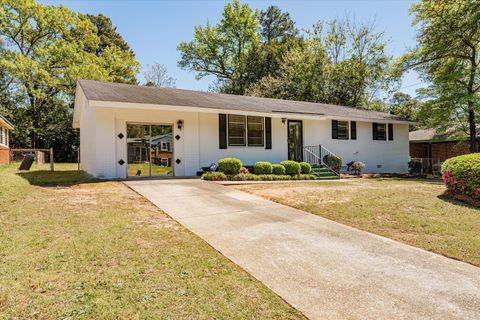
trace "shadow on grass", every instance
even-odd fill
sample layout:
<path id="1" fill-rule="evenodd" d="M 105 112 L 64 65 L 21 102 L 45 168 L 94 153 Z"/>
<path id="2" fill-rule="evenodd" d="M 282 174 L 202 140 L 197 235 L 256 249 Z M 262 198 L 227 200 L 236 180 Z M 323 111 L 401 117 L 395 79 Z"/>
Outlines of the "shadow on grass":
<path id="1" fill-rule="evenodd" d="M 36 170 L 34 171 L 24 171 L 16 173 L 19 176 L 25 179 L 32 185 L 47 187 L 64 186 L 71 186 L 86 183 L 94 183 L 102 181 L 92 177 L 83 171 L 73 170 L 50 171 L 46 170 Z"/>
<path id="2" fill-rule="evenodd" d="M 407 178 L 400 178 L 397 180 L 402 181 L 406 181 L 419 182 L 428 184 L 439 185 L 443 185 L 443 181 L 440 179 L 435 179 L 416 177 L 409 177 Z"/>
<path id="3" fill-rule="evenodd" d="M 458 206 L 465 207 L 471 209 L 479 210 L 480 212 L 480 202 L 474 200 L 468 197 L 466 197 L 462 200 L 463 199 L 456 199 L 453 197 L 449 195 L 444 193 L 445 194 L 438 195 L 437 198 L 441 200 L 452 204 Z M 471 201 L 468 200 L 470 199 Z"/>
<path id="4" fill-rule="evenodd" d="M 364 180 L 366 181 L 370 180 L 373 181 L 377 180 L 378 181 L 388 181 L 409 182 L 419 182 L 427 184 L 438 185 L 443 185 L 443 181 L 440 179 L 434 179 L 418 177 L 398 177 L 394 176 L 390 177 L 386 176 L 383 176 L 379 177 L 362 177 L 350 178 L 346 178 L 340 179 L 346 181 L 352 180 L 350 181 L 360 181 Z"/>

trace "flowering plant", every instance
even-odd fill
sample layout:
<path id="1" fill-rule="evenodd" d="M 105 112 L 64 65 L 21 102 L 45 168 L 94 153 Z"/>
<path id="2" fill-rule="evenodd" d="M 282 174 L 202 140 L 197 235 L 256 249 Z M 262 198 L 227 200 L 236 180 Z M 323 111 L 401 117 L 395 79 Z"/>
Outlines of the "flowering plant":
<path id="1" fill-rule="evenodd" d="M 243 167 L 240 169 L 240 173 L 243 174 L 249 174 L 249 170 L 247 168 Z"/>
<path id="2" fill-rule="evenodd" d="M 465 195 L 477 200 L 480 200 L 480 154 L 471 154 L 452 158 L 447 160 L 442 166 L 443 181 L 449 193 L 459 195 Z"/>

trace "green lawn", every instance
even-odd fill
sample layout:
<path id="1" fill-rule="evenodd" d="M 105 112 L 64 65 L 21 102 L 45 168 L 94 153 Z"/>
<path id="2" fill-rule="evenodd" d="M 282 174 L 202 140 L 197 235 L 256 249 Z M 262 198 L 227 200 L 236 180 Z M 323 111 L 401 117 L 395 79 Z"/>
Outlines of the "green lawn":
<path id="1" fill-rule="evenodd" d="M 241 185 L 236 188 L 309 212 L 313 213 L 344 224 L 384 236 L 456 259 L 480 266 L 480 210 L 454 201 L 446 200 L 440 197 L 444 190 L 444 186 L 439 182 L 422 180 L 390 179 L 353 179 L 348 181 L 257 185 Z"/>
<path id="2" fill-rule="evenodd" d="M 232 318 L 236 319 L 251 318 L 261 319 L 272 318 L 303 318 L 300 314 L 263 285 L 214 250 L 200 239 L 186 230 L 141 197 L 119 182 L 107 182 L 94 180 L 75 170 L 75 165 L 56 165 L 57 172 L 41 171 L 49 166 L 35 166 L 31 172 L 18 173 L 15 169 L 18 164 L 0 167 L 0 318 L 13 319 L 87 319 Z"/>
<path id="3" fill-rule="evenodd" d="M 133 177 L 137 176 L 139 169 L 141 173 L 140 176 L 149 176 L 150 172 L 150 167 L 149 163 L 136 163 L 134 164 L 128 164 L 128 177 Z M 173 166 L 167 167 L 153 164 L 152 167 L 152 176 L 159 176 L 172 175 L 173 173 Z"/>

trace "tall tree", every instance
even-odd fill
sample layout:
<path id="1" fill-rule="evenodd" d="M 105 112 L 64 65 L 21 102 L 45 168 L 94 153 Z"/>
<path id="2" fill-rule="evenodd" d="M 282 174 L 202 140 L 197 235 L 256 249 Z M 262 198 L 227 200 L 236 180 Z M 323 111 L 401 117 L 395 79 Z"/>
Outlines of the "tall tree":
<path id="1" fill-rule="evenodd" d="M 417 99 L 413 98 L 408 94 L 401 92 L 396 92 L 392 97 L 389 102 L 388 107 L 390 113 L 401 117 L 407 120 L 414 121 L 418 121 L 418 115 L 423 105 L 421 101 Z"/>
<path id="2" fill-rule="evenodd" d="M 71 110 L 76 78 L 83 78 L 109 81 L 116 80 L 120 69 L 138 71 L 138 63 L 133 56 L 122 54 L 121 49 L 111 46 L 104 49 L 100 56 L 95 53 L 99 43 L 96 26 L 88 19 L 62 6 L 41 5 L 32 0 L 17 1 L 13 0 L 0 0 L 0 35 L 5 41 L 4 47 L 0 49 L 0 68 L 8 78 L 8 87 L 3 89 L 19 98 L 15 106 L 14 121 L 16 125 L 24 127 L 29 136 L 29 141 L 23 141 L 25 147 L 50 147 L 50 132 L 56 131 L 62 137 L 69 137 L 68 133 L 53 128 L 62 123 L 63 130 L 71 132 L 71 122 L 65 125 L 71 118 Z M 62 141 L 61 145 L 73 146 L 76 140 Z M 14 131 L 14 139 L 18 137 Z"/>
<path id="3" fill-rule="evenodd" d="M 87 14 L 86 18 L 90 20 L 96 27 L 96 33 L 99 39 L 98 45 L 94 48 L 86 48 L 87 51 L 95 53 L 99 57 L 105 57 L 105 60 L 112 60 L 113 57 L 117 63 L 112 63 L 110 74 L 113 82 L 136 84 L 137 82 L 136 75 L 138 71 L 138 66 L 133 64 L 124 64 L 123 61 L 131 61 L 135 59 L 135 54 L 128 44 L 118 32 L 116 27 L 113 26 L 111 19 L 101 14 L 95 15 Z"/>
<path id="4" fill-rule="evenodd" d="M 416 48 L 401 60 L 406 68 L 413 68 L 420 73 L 426 82 L 431 84 L 421 93 L 431 98 L 431 114 L 436 124 L 465 123 L 468 127 L 471 152 L 476 152 L 478 148 L 476 141 L 476 126 L 480 104 L 480 2 L 475 0 L 424 0 L 410 7 L 414 17 L 414 24 L 418 27 L 417 44 Z"/>
<path id="5" fill-rule="evenodd" d="M 270 6 L 265 10 L 261 10 L 260 15 L 261 35 L 265 42 L 278 41 L 284 41 L 285 38 L 294 37 L 299 33 L 295 26 L 295 22 L 290 18 L 289 12 L 282 12 L 278 6 Z"/>
<path id="6" fill-rule="evenodd" d="M 155 62 L 151 65 L 147 65 L 144 73 L 144 77 L 146 82 L 145 84 L 146 86 L 165 87 L 175 87 L 176 80 L 168 74 L 166 67 L 162 64 Z"/>
<path id="7" fill-rule="evenodd" d="M 392 58 L 385 53 L 386 40 L 383 33 L 375 31 L 372 24 L 359 24 L 349 19 L 342 21 L 334 20 L 326 23 L 321 21 L 314 25 L 312 29 L 307 31 L 307 35 L 302 45 L 295 47 L 286 54 L 280 67 L 278 76 L 267 76 L 248 88 L 247 93 L 251 95 L 337 104 L 355 107 L 367 107 L 371 100 L 378 91 L 388 89 L 394 82 L 389 71 Z"/>
<path id="8" fill-rule="evenodd" d="M 252 52 L 252 55 L 256 57 L 252 59 L 255 63 L 250 64 L 249 74 L 251 79 L 249 83 L 253 83 L 265 76 L 278 74 L 281 65 L 286 54 L 293 48 L 302 44 L 302 38 L 298 36 L 299 33 L 295 26 L 295 22 L 290 17 L 289 12 L 282 12 L 280 8 L 276 6 L 270 6 L 265 10 L 261 10 L 259 19 L 260 27 L 260 32 L 261 44 L 256 52 Z"/>
<path id="9" fill-rule="evenodd" d="M 178 64 L 183 69 L 197 72 L 196 78 L 200 79 L 208 75 L 215 75 L 226 93 L 243 94 L 249 78 L 248 69 L 249 63 L 254 62 L 251 53 L 260 45 L 258 15 L 258 11 L 254 11 L 246 4 L 242 4 L 237 0 L 235 0 L 225 6 L 220 23 L 212 26 L 208 23 L 204 26 L 196 26 L 193 40 L 189 42 L 183 42 L 177 47 L 181 54 L 181 58 Z"/>
<path id="10" fill-rule="evenodd" d="M 247 87 L 256 82 L 264 76 L 277 74 L 284 55 L 293 47 L 302 44 L 293 20 L 287 12 L 282 12 L 277 6 L 271 6 L 260 12 L 254 11 L 246 4 L 242 4 L 237 0 L 225 5 L 222 21 L 214 26 L 208 24 L 204 27 L 198 25 L 195 29 L 194 40 L 187 42 L 182 42 L 178 47 L 182 57 L 178 64 L 181 68 L 197 72 L 197 78 L 201 78 L 207 75 L 214 75 L 217 81 L 212 88 L 217 91 L 238 94 L 244 94 Z"/>

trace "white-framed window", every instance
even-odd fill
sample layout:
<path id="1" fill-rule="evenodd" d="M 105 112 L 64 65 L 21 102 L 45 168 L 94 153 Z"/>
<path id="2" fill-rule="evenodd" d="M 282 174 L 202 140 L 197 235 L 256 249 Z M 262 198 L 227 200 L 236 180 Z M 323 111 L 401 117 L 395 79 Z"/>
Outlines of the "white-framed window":
<path id="1" fill-rule="evenodd" d="M 338 132 L 337 139 L 349 140 L 349 125 L 348 121 L 338 121 Z"/>
<path id="2" fill-rule="evenodd" d="M 228 127 L 228 146 L 240 146 L 263 147 L 265 144 L 265 127 L 264 122 L 266 118 L 258 116 L 253 116 L 235 115 L 229 114 L 227 123 Z"/>
<path id="3" fill-rule="evenodd" d="M 5 132 L 6 130 L 4 128 L 0 127 L 0 144 L 6 145 L 5 136 L 4 130 Z"/>
<path id="4" fill-rule="evenodd" d="M 254 146 L 263 147 L 264 145 L 264 117 L 252 116 L 247 116 L 247 138 L 248 146 Z"/>
<path id="5" fill-rule="evenodd" d="M 242 115 L 234 115 L 228 114 L 228 146 L 246 146 L 246 117 Z"/>
<path id="6" fill-rule="evenodd" d="M 373 133 L 373 140 L 384 141 L 388 140 L 387 139 L 387 124 L 383 123 L 372 123 Z"/>
<path id="7" fill-rule="evenodd" d="M 162 142 L 161 145 L 161 151 L 169 151 L 171 150 L 171 146 L 170 142 Z"/>
<path id="8" fill-rule="evenodd" d="M 332 139 L 347 140 L 349 139 L 349 122 L 347 121 L 332 120 Z"/>

